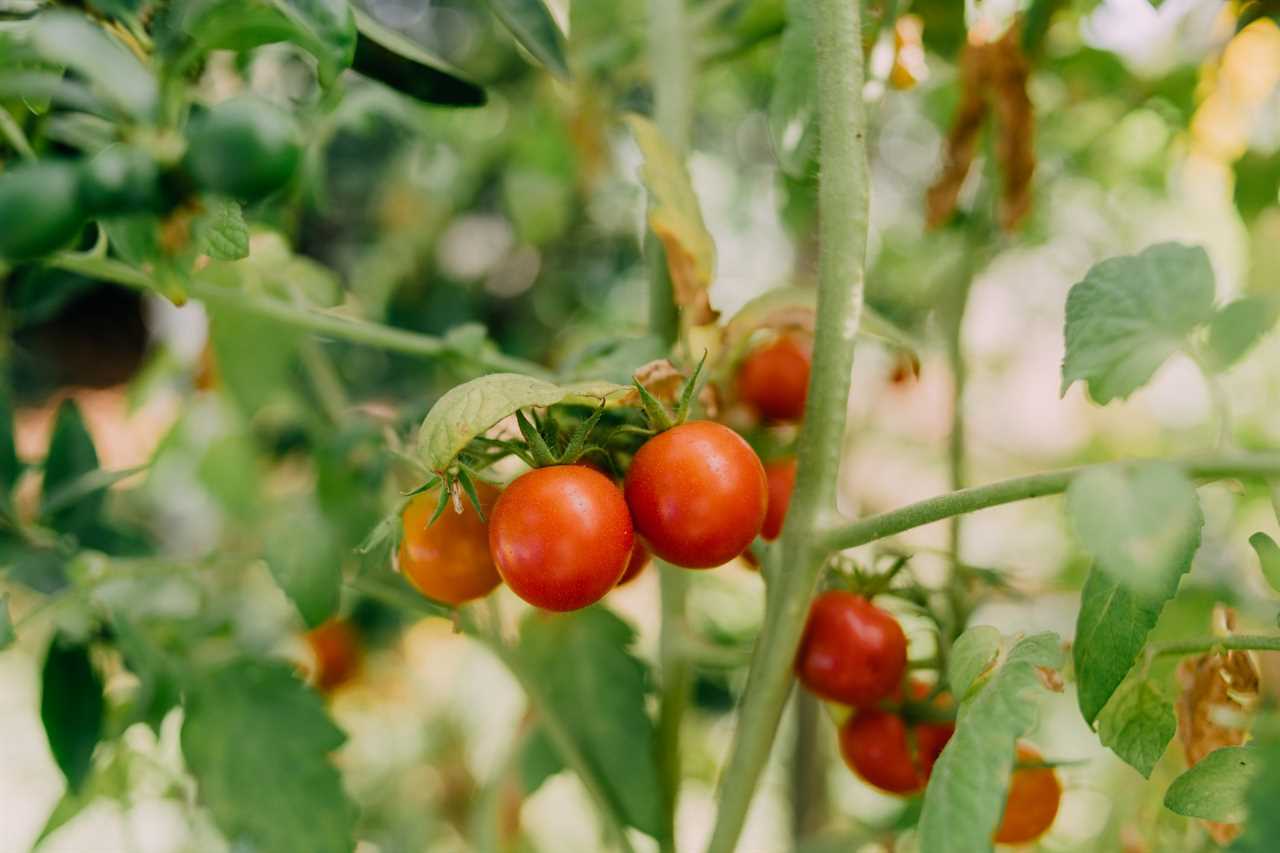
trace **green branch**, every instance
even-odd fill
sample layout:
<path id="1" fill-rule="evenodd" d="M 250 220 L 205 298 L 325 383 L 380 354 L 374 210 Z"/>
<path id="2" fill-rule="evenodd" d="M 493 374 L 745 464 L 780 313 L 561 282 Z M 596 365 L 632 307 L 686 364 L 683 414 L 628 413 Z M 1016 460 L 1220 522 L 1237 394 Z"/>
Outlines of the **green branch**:
<path id="1" fill-rule="evenodd" d="M 1182 655 L 1199 654 L 1235 650 L 1280 651 L 1280 636 L 1258 635 L 1233 635 L 1225 637 L 1211 636 L 1150 644 L 1147 649 L 1147 656 L 1152 657 L 1170 655 Z"/>
<path id="2" fill-rule="evenodd" d="M 771 570 L 765 617 L 742 702 L 730 757 L 721 779 L 717 819 L 708 853 L 730 853 L 735 849 L 755 788 L 766 763 L 792 683 L 791 669 L 813 593 L 827 556 L 815 535 L 828 526 L 834 514 L 855 339 L 861 318 L 868 217 L 868 177 L 859 4 L 841 0 L 816 0 L 812 14 L 816 22 L 817 96 L 820 138 L 819 231 L 819 274 L 814 353 L 804 424 L 799 439 L 797 483 L 782 536 L 769 558 L 778 561 Z"/>
<path id="3" fill-rule="evenodd" d="M 456 357 L 491 372 L 517 372 L 548 379 L 550 373 L 540 365 L 499 353 L 475 353 L 460 351 L 441 338 L 350 318 L 215 284 L 193 277 L 185 283 L 186 293 L 208 305 L 237 310 L 322 335 L 407 355 L 429 358 Z M 158 292 L 155 282 L 146 273 L 114 260 L 67 253 L 52 258 L 48 265 L 92 278 L 144 291 Z"/>
<path id="4" fill-rule="evenodd" d="M 1077 475 L 1095 468 L 1116 465 L 1134 464 L 1143 460 L 1130 460 L 1126 462 L 1110 462 L 1030 475 L 948 493 L 831 529 L 820 539 L 825 548 L 836 550 L 855 547 L 928 524 L 986 508 L 1064 492 Z M 1168 460 L 1182 468 L 1187 475 L 1198 480 L 1213 480 L 1232 477 L 1269 479 L 1280 475 L 1280 454 L 1264 453 L 1221 457 L 1202 457 Z"/>

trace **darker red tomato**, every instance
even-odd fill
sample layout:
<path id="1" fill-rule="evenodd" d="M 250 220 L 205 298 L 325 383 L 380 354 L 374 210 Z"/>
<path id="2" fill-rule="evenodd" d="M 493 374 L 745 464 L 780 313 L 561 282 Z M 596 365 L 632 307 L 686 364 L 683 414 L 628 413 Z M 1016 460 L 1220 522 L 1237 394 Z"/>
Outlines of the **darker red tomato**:
<path id="1" fill-rule="evenodd" d="M 782 421 L 799 420 L 803 415 L 809 381 L 811 362 L 810 350 L 792 337 L 783 335 L 751 352 L 742 362 L 739 368 L 737 380 L 738 393 L 741 400 L 758 411 L 764 418 Z"/>
<path id="2" fill-rule="evenodd" d="M 1055 771 L 1050 767 L 1014 770 L 1012 777 L 1002 820 L 994 836 L 994 842 L 1005 844 L 1024 844 L 1036 840 L 1050 828 L 1058 811 L 1062 790 Z M 1020 744 L 1017 750 L 1017 762 L 1027 764 L 1039 762 L 1042 758 L 1036 749 Z"/>
<path id="3" fill-rule="evenodd" d="M 830 590 L 819 595 L 812 604 L 796 661 L 797 678 L 819 697 L 857 707 L 868 707 L 893 694 L 899 688 L 906 666 L 906 637 L 898 623 L 891 615 L 860 596 L 842 590 Z"/>
<path id="4" fill-rule="evenodd" d="M 769 462 L 765 465 L 768 493 L 767 511 L 760 535 L 765 539 L 772 541 L 779 536 L 788 510 L 796 475 L 796 461 L 793 456 Z"/>
<path id="5" fill-rule="evenodd" d="M 859 711 L 841 727 L 839 736 L 841 752 L 847 766 L 870 784 L 890 793 L 904 795 L 916 793 L 923 789 L 938 757 L 954 730 L 954 725 L 949 723 L 915 725 L 909 728 L 898 714 L 873 708 Z"/>
<path id="6" fill-rule="evenodd" d="M 651 561 L 651 555 L 643 542 L 636 538 L 631 555 L 626 568 L 621 578 L 618 582 L 618 586 L 624 585 L 635 579 L 647 568 Z"/>
<path id="7" fill-rule="evenodd" d="M 501 581 L 489 552 L 488 525 L 476 512 L 470 501 L 464 497 L 461 514 L 449 505 L 433 523 L 427 525 L 438 504 L 438 489 L 415 495 L 402 514 L 403 536 L 398 554 L 399 568 L 412 585 L 427 597 L 456 606 L 485 596 L 497 586 Z M 475 482 L 481 506 L 488 515 L 498 498 L 498 490 L 489 484 Z"/>
<path id="8" fill-rule="evenodd" d="M 759 533 L 766 513 L 767 487 L 764 469 L 756 453 L 739 435 L 723 425 L 707 421 L 693 421 L 662 432 L 643 445 L 633 459 L 625 481 L 625 497 L 638 532 L 655 555 L 673 564 L 688 568 L 708 568 L 722 565 L 743 552 Z"/>
<path id="9" fill-rule="evenodd" d="M 360 640 L 355 630 L 346 620 L 330 619 L 307 633 L 306 640 L 312 654 L 313 666 L 310 679 L 319 691 L 327 693 L 350 681 L 359 670 L 362 658 Z"/>
<path id="10" fill-rule="evenodd" d="M 605 476 L 585 466 L 563 465 L 532 470 L 512 482 L 499 496 L 490 518 L 489 547 L 498 570 L 512 591 L 528 603 L 553 612 L 575 610 L 598 601 L 619 582 L 633 553 L 634 533 L 626 502 L 618 488 Z"/>

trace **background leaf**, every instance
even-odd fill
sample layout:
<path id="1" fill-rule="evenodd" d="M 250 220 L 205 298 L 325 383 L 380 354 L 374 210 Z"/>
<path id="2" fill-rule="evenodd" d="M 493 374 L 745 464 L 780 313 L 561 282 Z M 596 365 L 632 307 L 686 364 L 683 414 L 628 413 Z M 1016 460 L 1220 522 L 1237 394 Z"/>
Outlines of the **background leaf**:
<path id="1" fill-rule="evenodd" d="M 1274 300 L 1258 297 L 1244 297 L 1228 304 L 1217 311 L 1209 322 L 1208 350 L 1210 365 L 1217 370 L 1225 370 L 1239 360 L 1273 328 L 1280 313 Z"/>
<path id="2" fill-rule="evenodd" d="M 1001 638 L 1000 632 L 992 626 L 978 625 L 967 629 L 957 638 L 948 655 L 947 666 L 947 679 L 954 696 L 963 700 L 975 683 L 995 662 L 999 654 Z"/>
<path id="3" fill-rule="evenodd" d="M 1280 799 L 1280 725 L 1274 716 L 1261 720 L 1255 728 L 1255 740 L 1253 748 L 1260 753 L 1260 770 L 1254 777 L 1245 794 L 1245 799 L 1248 815 L 1241 834 L 1230 848 L 1231 853 L 1270 853 L 1274 850 L 1276 838 L 1280 837 L 1280 809 L 1275 808 Z"/>
<path id="4" fill-rule="evenodd" d="M 1193 483 L 1176 467 L 1166 463 L 1151 463 L 1124 469 L 1115 466 L 1096 468 L 1075 478 L 1066 493 L 1066 504 L 1073 528 L 1087 550 L 1096 558 L 1095 568 L 1107 572 L 1117 582 L 1146 597 L 1158 596 L 1188 569 L 1199 543 L 1203 517 Z"/>
<path id="5" fill-rule="evenodd" d="M 146 119 L 154 114 L 158 101 L 158 84 L 139 60 L 122 45 L 83 15 L 58 11 L 44 14 L 37 21 L 31 36 L 33 46 L 45 61 L 75 70 L 87 80 L 95 91 L 110 101 L 115 108 L 135 118 Z"/>
<path id="6" fill-rule="evenodd" d="M 597 772 L 617 810 L 627 824 L 655 837 L 662 837 L 668 824 L 656 760 L 656 742 L 652 723 L 646 711 L 646 672 L 643 664 L 629 651 L 636 637 L 631 627 L 603 607 L 593 607 L 563 616 L 532 612 L 523 621 L 518 652 L 544 702 L 561 718 L 586 759 Z"/>
<path id="7" fill-rule="evenodd" d="M 570 76 L 566 58 L 565 38 L 551 14 L 542 0 L 486 0 L 487 5 L 517 41 L 522 46 L 539 62 L 563 80 Z"/>
<path id="8" fill-rule="evenodd" d="M 920 843 L 923 853 L 971 852 L 992 849 L 992 837 L 1000 821 L 1015 757 L 1016 740 L 1031 731 L 1038 717 L 1038 699 L 1045 689 L 1037 670 L 1041 667 L 1059 668 L 1063 661 L 1059 638 L 1049 632 L 1022 639 L 1010 651 L 1004 663 L 973 696 L 960 703 L 955 732 L 935 764 L 927 787 L 920 822 Z"/>
<path id="9" fill-rule="evenodd" d="M 1212 752 L 1174 780 L 1166 792 L 1163 805 L 1178 814 L 1217 822 L 1238 823 L 1244 819 L 1246 791 L 1261 770 L 1263 757 L 1258 750 L 1248 747 L 1223 747 Z"/>
<path id="10" fill-rule="evenodd" d="M 244 219 L 240 205 L 231 199 L 210 199 L 207 209 L 193 224 L 197 252 L 207 255 L 214 260 L 234 261 L 249 257 L 249 229 Z"/>
<path id="11" fill-rule="evenodd" d="M 318 696 L 308 689 L 285 663 L 241 660 L 192 678 L 181 735 L 182 748 L 188 767 L 197 780 L 199 797 L 227 838 L 261 853 L 346 853 L 354 849 L 355 806 L 347 799 L 338 773 L 327 756 L 344 742 L 344 735 L 329 719 Z"/>
<path id="12" fill-rule="evenodd" d="M 47 524 L 59 531 L 81 535 L 92 530 L 99 520 L 105 500 L 105 492 L 101 490 L 88 491 L 75 500 L 58 499 L 56 503 L 51 499 L 58 497 L 60 491 L 70 487 L 83 476 L 98 469 L 98 458 L 92 439 L 86 428 L 77 405 L 73 400 L 66 400 L 60 406 L 56 415 L 48 452 L 45 460 L 41 504 L 41 514 Z"/>
<path id="13" fill-rule="evenodd" d="M 326 518 L 310 499 L 305 499 L 279 508 L 266 532 L 265 557 L 273 577 L 298 610 L 308 628 L 315 628 L 337 610 L 342 580 L 341 560 L 344 550 Z"/>
<path id="14" fill-rule="evenodd" d="M 1132 677 L 1124 681 L 1111 697 L 1097 718 L 1099 739 L 1123 760 L 1148 779 L 1178 730 L 1171 697 L 1152 679 Z"/>
<path id="15" fill-rule="evenodd" d="M 10 610 L 10 603 L 8 594 L 0 594 L 0 651 L 3 651 L 11 646 L 16 640 L 16 633 Z"/>
<path id="16" fill-rule="evenodd" d="M 1192 329 L 1212 318 L 1215 279 L 1206 252 L 1200 247 L 1165 242 L 1152 246 L 1135 256 L 1123 256 L 1102 261 L 1090 269 L 1083 280 L 1072 287 L 1067 300 L 1065 333 L 1066 351 L 1062 373 L 1062 394 L 1077 380 L 1086 381 L 1090 396 L 1099 404 L 1126 397 L 1147 382 L 1162 363 L 1181 346 Z"/>
<path id="17" fill-rule="evenodd" d="M 448 63 L 409 38 L 386 26 L 359 10 L 354 10 L 359 33 L 353 64 L 353 70 L 423 102 L 455 106 L 479 106 L 486 102 L 484 89 L 468 80 Z"/>
<path id="18" fill-rule="evenodd" d="M 769 105 L 769 131 L 780 168 L 791 177 L 803 177 L 810 169 L 816 156 L 818 136 L 816 104 L 816 61 L 813 19 L 810 4 L 797 0 L 788 0 L 786 7 L 786 27 L 783 32 L 774 71 L 774 83 Z"/>
<path id="19" fill-rule="evenodd" d="M 1258 556 L 1262 573 L 1274 591 L 1280 592 L 1280 546 L 1268 534 L 1261 532 L 1257 532 L 1250 536 L 1249 542 Z"/>
<path id="20" fill-rule="evenodd" d="M 93 754 L 103 730 L 104 704 L 101 681 L 91 662 L 87 644 L 71 641 L 58 634 L 50 644 L 42 669 L 41 718 L 54 759 L 66 779 L 69 790 L 77 792 L 89 773 Z"/>

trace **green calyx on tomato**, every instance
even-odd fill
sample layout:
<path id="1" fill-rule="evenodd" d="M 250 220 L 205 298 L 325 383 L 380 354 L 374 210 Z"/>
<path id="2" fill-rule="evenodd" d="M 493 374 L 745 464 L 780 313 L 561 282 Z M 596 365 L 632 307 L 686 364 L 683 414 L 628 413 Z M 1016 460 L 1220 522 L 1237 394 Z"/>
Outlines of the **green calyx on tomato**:
<path id="1" fill-rule="evenodd" d="M 246 201 L 257 200 L 283 187 L 292 179 L 300 164 L 302 147 L 299 127 L 291 115 L 273 104 L 253 96 L 241 96 L 223 102 L 193 116 L 187 128 L 188 147 L 184 162 L 184 169 L 200 188 Z"/>
<path id="2" fill-rule="evenodd" d="M 79 197 L 80 173 L 75 163 L 58 160 L 49 160 L 19 165 L 0 175 L 0 258 L 11 261 L 26 261 L 43 256 L 65 247 L 79 234 L 86 220 Z"/>
<path id="3" fill-rule="evenodd" d="M 685 423 L 688 418 L 693 401 L 700 386 L 703 369 L 707 358 L 707 354 L 705 350 L 692 374 L 684 384 L 674 414 L 635 376 L 633 383 L 646 416 L 653 431 L 660 432 Z"/>

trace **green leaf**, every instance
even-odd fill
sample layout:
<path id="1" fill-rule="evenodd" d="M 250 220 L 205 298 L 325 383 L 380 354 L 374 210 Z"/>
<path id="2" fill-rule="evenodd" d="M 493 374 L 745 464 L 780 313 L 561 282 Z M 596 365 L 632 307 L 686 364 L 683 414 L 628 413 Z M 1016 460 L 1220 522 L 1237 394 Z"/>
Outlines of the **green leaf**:
<path id="1" fill-rule="evenodd" d="M 89 773 L 93 755 L 103 729 L 104 705 L 101 681 L 91 662 L 87 645 L 70 641 L 59 635 L 50 644 L 42 670 L 41 719 L 55 761 L 64 776 L 71 791 L 77 791 Z"/>
<path id="2" fill-rule="evenodd" d="M 1249 747 L 1222 747 L 1211 752 L 1173 781 L 1165 794 L 1164 806 L 1179 815 L 1227 823 L 1239 823 L 1245 819 L 1247 790 L 1262 768 L 1263 757 L 1257 749 Z"/>
<path id="3" fill-rule="evenodd" d="M 320 698 L 298 679 L 288 665 L 274 662 L 241 660 L 201 674 L 190 683 L 180 738 L 187 765 L 197 781 L 199 799 L 210 811 L 217 825 L 232 844 L 261 853 L 346 853 L 353 850 L 356 809 L 343 790 L 340 776 L 328 756 L 344 742 L 344 735 L 327 716 Z"/>
<path id="4" fill-rule="evenodd" d="M 16 633 L 11 615 L 9 598 L 8 594 L 0 594 L 0 651 L 4 651 L 16 641 Z"/>
<path id="5" fill-rule="evenodd" d="M 627 120 L 644 158 L 643 179 L 650 193 L 648 220 L 651 229 L 662 243 L 676 301 L 694 325 L 705 324 L 716 317 L 710 309 L 706 292 L 713 278 L 715 269 L 715 245 L 702 217 L 700 205 L 681 155 L 669 142 L 652 121 L 632 113 Z"/>
<path id="6" fill-rule="evenodd" d="M 1268 534 L 1261 532 L 1257 532 L 1250 537 L 1249 542 L 1257 554 L 1263 574 L 1274 591 L 1280 592 L 1280 547 Z"/>
<path id="7" fill-rule="evenodd" d="M 1190 331 L 1212 317 L 1215 284 L 1208 256 L 1202 248 L 1173 243 L 1153 245 L 1137 255 L 1112 258 L 1095 265 L 1069 292 L 1066 310 L 1066 352 L 1061 390 L 1063 395 L 1076 380 L 1086 381 L 1091 397 L 1099 404 L 1126 397 L 1146 383 L 1167 357 L 1183 346 Z"/>
<path id="8" fill-rule="evenodd" d="M 308 628 L 314 628 L 331 616 L 337 608 L 342 580 L 341 558 L 344 551 L 328 521 L 311 500 L 283 507 L 267 527 L 265 557 L 273 577 L 298 610 Z"/>
<path id="9" fill-rule="evenodd" d="M 1276 839 L 1280 837 L 1280 809 L 1275 808 L 1280 799 L 1280 726 L 1273 715 L 1260 721 L 1254 727 L 1255 739 L 1251 746 L 1260 753 L 1260 769 L 1254 777 L 1245 795 L 1245 800 L 1248 816 L 1241 834 L 1230 848 L 1231 853 L 1274 853 Z"/>
<path id="10" fill-rule="evenodd" d="M 196 251 L 218 261 L 237 261 L 249 256 L 249 229 L 244 219 L 241 206 L 233 200 L 218 198 L 209 201 L 208 208 L 193 224 Z"/>
<path id="11" fill-rule="evenodd" d="M 1208 350 L 1210 366 L 1217 371 L 1225 370 L 1239 360 L 1263 337 L 1273 328 L 1280 313 L 1274 300 L 1258 297 L 1244 297 L 1228 304 L 1217 311 L 1209 323 Z"/>
<path id="12" fill-rule="evenodd" d="M 1176 732 L 1177 724 L 1171 700 L 1151 678 L 1132 677 L 1125 680 L 1112 696 L 1098 716 L 1098 731 L 1101 742 L 1148 779 Z"/>
<path id="13" fill-rule="evenodd" d="M 1095 567 L 1109 574 L 1113 580 L 1146 597 L 1159 596 L 1188 569 L 1199 543 L 1203 517 L 1193 483 L 1175 466 L 1165 463 L 1149 463 L 1125 468 L 1114 466 L 1093 469 L 1073 479 L 1066 495 L 1067 512 L 1077 535 L 1096 561 Z"/>
<path id="14" fill-rule="evenodd" d="M 135 118 L 148 119 L 154 115 L 158 102 L 158 87 L 154 78 L 132 53 L 83 14 L 57 11 L 44 14 L 37 19 L 31 32 L 31 43 L 44 61 L 74 70 L 89 82 L 95 91 L 108 100 L 117 109 Z"/>
<path id="15" fill-rule="evenodd" d="M 98 469 L 98 459 L 92 439 L 85 426 L 78 407 L 73 400 L 65 400 L 58 409 L 45 462 L 40 514 L 46 524 L 58 531 L 82 535 L 93 528 L 100 518 L 106 494 L 102 489 L 91 490 L 71 499 L 66 498 L 77 481 Z"/>
<path id="16" fill-rule="evenodd" d="M 122 654 L 126 667 L 138 678 L 138 686 L 134 690 L 126 716 L 126 726 L 135 722 L 144 722 L 159 736 L 164 716 L 180 702 L 180 688 L 177 672 L 157 643 L 146 637 L 142 629 L 117 611 L 111 622 L 116 644 Z"/>
<path id="17" fill-rule="evenodd" d="M 485 91 L 444 60 L 429 52 L 416 42 L 377 21 L 359 10 L 354 10 L 359 33 L 353 65 L 354 70 L 395 90 L 427 103 L 455 106 L 480 106 L 486 102 Z"/>
<path id="18" fill-rule="evenodd" d="M 518 374 L 500 373 L 482 377 L 455 387 L 442 396 L 427 414 L 418 433 L 417 446 L 418 457 L 431 472 L 443 472 L 474 437 L 480 435 L 506 417 L 526 408 L 550 406 L 572 398 L 587 398 L 598 401 L 627 390 L 625 386 L 599 381 L 590 381 L 558 385 Z"/>
<path id="19" fill-rule="evenodd" d="M 973 696 L 960 703 L 955 732 L 935 764 L 926 791 L 920 823 L 920 843 L 923 853 L 968 853 L 992 849 L 992 837 L 1000 821 L 1015 757 L 1015 743 L 1032 729 L 1038 717 L 1038 700 L 1045 690 L 1036 668 L 1059 668 L 1063 661 L 1059 638 L 1049 632 L 1022 639 L 1010 651 L 1004 663 Z"/>
<path id="20" fill-rule="evenodd" d="M 320 82 L 326 86 L 330 85 L 340 72 L 351 66 L 356 44 L 355 20 L 347 0 L 190 0 L 174 13 L 167 36 L 161 43 L 166 53 L 181 55 L 180 66 L 193 61 L 208 51 L 220 49 L 243 51 L 271 43 L 290 42 L 313 55 L 318 62 Z"/>
<path id="21" fill-rule="evenodd" d="M 768 125 L 777 159 L 783 172 L 793 177 L 802 177 L 809 172 L 817 151 L 818 132 L 816 102 L 816 59 L 813 14 L 808 3 L 797 0 L 787 0 L 787 24 L 783 33 L 774 72 L 774 85 L 769 105 Z"/>
<path id="22" fill-rule="evenodd" d="M 536 60 L 564 81 L 570 77 L 566 57 L 565 38 L 548 9 L 541 0 L 485 0 L 490 9 L 522 47 L 526 49 Z"/>
<path id="23" fill-rule="evenodd" d="M 522 746 L 518 762 L 521 787 L 526 798 L 530 796 L 539 789 L 546 780 L 564 770 L 564 763 L 552 742 L 543 728 L 537 727 L 528 736 Z"/>
<path id="24" fill-rule="evenodd" d="M 599 778 L 615 808 L 626 824 L 659 838 L 668 826 L 656 761 L 656 742 L 653 725 L 646 711 L 646 670 L 630 650 L 636 637 L 631 627 L 603 607 L 592 607 L 568 615 L 531 612 L 523 621 L 518 654 L 538 694 L 538 703 L 555 714 Z"/>
<path id="25" fill-rule="evenodd" d="M 969 628 L 957 638 L 948 655 L 947 664 L 947 679 L 954 696 L 963 699 L 983 674 L 991 668 L 999 655 L 1001 638 L 1000 632 L 992 626 L 980 625 Z"/>
<path id="26" fill-rule="evenodd" d="M 1172 579 L 1161 595 L 1149 597 L 1142 596 L 1115 582 L 1109 574 L 1095 568 L 1090 573 L 1084 587 L 1073 647 L 1079 706 L 1086 723 L 1092 725 L 1140 654 L 1167 601 L 1175 594 L 1181 575 Z"/>

